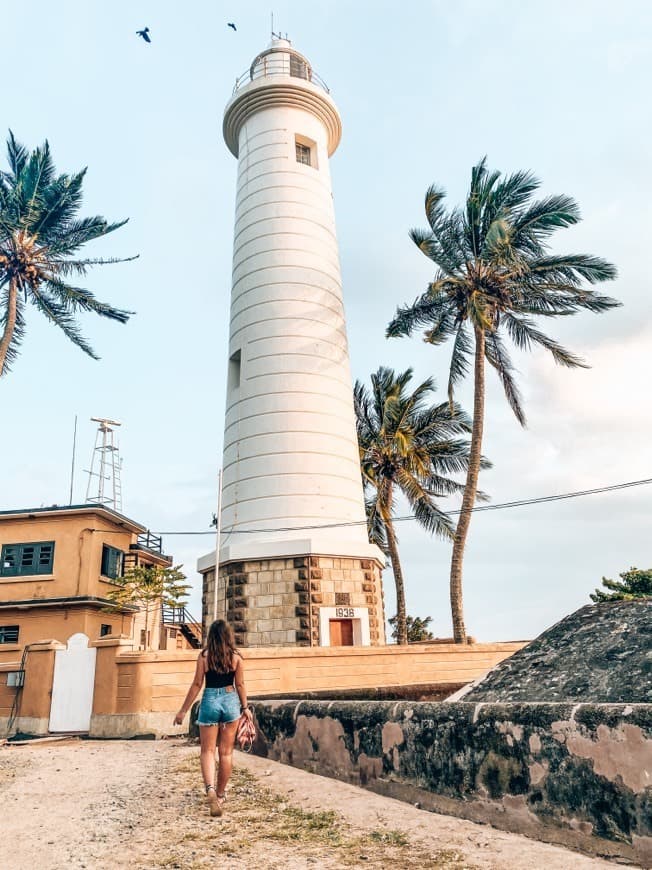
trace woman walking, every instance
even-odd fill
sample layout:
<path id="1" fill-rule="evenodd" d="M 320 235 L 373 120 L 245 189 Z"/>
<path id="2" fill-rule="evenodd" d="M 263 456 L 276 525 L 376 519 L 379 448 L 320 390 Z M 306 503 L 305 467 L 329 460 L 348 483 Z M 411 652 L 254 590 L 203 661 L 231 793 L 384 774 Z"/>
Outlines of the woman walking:
<path id="1" fill-rule="evenodd" d="M 225 620 L 216 620 L 210 626 L 206 648 L 199 655 L 194 678 L 183 704 L 174 720 L 174 725 L 180 725 L 205 682 L 205 686 L 199 710 L 197 722 L 200 731 L 201 769 L 211 816 L 222 816 L 225 799 L 225 790 L 232 771 L 232 756 L 239 719 L 242 712 L 251 720 L 252 714 L 248 706 L 243 671 L 243 661 L 234 644 L 233 630 Z M 215 762 L 216 746 L 219 757 L 217 787 L 215 783 Z"/>

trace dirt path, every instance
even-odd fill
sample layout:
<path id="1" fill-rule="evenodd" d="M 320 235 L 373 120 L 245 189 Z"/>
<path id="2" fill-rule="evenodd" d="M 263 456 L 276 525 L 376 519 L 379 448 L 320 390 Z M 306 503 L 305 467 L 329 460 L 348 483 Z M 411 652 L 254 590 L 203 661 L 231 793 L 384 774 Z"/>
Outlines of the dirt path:
<path id="1" fill-rule="evenodd" d="M 224 818 L 211 820 L 206 814 L 198 771 L 198 748 L 177 742 L 74 741 L 0 748 L 0 792 L 2 828 L 12 839 L 4 844 L 12 870 L 79 870 L 178 868 L 188 870 L 217 866 L 235 870 L 298 870 L 302 868 L 386 867 L 485 870 L 586 870 L 616 865 L 483 826 L 430 813 L 347 785 L 252 757 L 239 755 Z"/>

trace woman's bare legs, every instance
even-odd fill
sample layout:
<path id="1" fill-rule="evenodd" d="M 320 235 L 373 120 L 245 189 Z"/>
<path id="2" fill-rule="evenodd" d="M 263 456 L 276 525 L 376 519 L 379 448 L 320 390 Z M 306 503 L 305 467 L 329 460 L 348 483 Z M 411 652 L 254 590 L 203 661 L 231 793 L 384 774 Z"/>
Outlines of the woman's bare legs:
<path id="1" fill-rule="evenodd" d="M 218 730 L 218 725 L 199 726 L 200 738 L 200 761 L 202 774 L 205 786 L 215 786 L 215 759 Z"/>
<path id="2" fill-rule="evenodd" d="M 239 719 L 233 722 L 227 723 L 221 726 L 218 741 L 219 764 L 217 786 L 216 790 L 219 797 L 223 797 L 229 779 L 232 771 L 233 761 L 232 756 Z"/>

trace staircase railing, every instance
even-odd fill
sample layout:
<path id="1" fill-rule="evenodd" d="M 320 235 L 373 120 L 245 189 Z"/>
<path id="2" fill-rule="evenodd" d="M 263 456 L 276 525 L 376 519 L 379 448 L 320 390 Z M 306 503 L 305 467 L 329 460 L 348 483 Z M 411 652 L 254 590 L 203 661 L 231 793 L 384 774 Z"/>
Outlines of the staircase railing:
<path id="1" fill-rule="evenodd" d="M 162 618 L 163 624 L 168 625 L 195 624 L 201 626 L 201 620 L 196 619 L 188 610 L 184 605 L 174 607 L 165 605 L 162 609 Z"/>

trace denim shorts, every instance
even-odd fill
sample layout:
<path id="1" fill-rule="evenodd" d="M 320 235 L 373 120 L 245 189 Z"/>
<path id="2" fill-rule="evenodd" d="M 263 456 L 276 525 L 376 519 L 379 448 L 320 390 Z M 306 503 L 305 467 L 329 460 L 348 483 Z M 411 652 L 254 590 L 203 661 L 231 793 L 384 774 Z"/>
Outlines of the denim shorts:
<path id="1" fill-rule="evenodd" d="M 198 713 L 197 724 L 201 726 L 210 726 L 232 722 L 238 719 L 241 713 L 240 701 L 237 692 L 231 686 L 219 688 L 205 688 L 203 694 Z"/>

